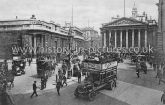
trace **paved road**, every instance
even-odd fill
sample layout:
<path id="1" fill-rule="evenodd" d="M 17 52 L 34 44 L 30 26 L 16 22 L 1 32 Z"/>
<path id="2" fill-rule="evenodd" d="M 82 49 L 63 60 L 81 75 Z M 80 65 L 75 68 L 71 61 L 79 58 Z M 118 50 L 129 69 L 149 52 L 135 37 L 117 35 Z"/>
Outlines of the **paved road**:
<path id="1" fill-rule="evenodd" d="M 31 100 L 30 95 L 32 94 L 22 94 L 14 95 L 15 98 L 14 98 L 16 102 L 16 105 L 130 105 L 126 103 L 125 103 L 114 98 L 112 98 L 108 96 L 101 93 L 97 95 L 94 101 L 88 101 L 88 99 L 86 98 L 75 98 L 74 93 L 75 87 L 76 89 L 77 84 L 72 84 L 74 85 L 71 85 L 62 89 L 61 92 L 61 96 L 58 96 L 55 89 L 51 90 L 49 91 L 51 92 L 42 93 L 44 94 L 40 95 L 37 97 L 34 96 Z"/>
<path id="2" fill-rule="evenodd" d="M 148 65 L 148 70 L 147 74 L 144 74 L 142 71 L 140 74 L 140 78 L 137 78 L 136 71 L 136 69 L 135 64 L 130 63 L 130 61 L 129 60 L 125 60 L 125 62 L 124 63 L 120 63 L 118 67 L 118 80 L 129 83 L 145 87 L 157 90 L 162 91 L 165 89 L 165 84 L 163 83 L 162 82 L 159 86 L 158 81 L 158 80 L 159 79 L 155 78 L 156 74 L 153 69 L 149 66 Z"/>
<path id="3" fill-rule="evenodd" d="M 118 81 L 117 88 L 113 91 L 104 90 L 100 92 L 106 95 L 122 101 L 127 103 L 131 105 L 161 105 L 161 101 L 160 101 L 162 93 L 164 92 L 148 88 L 145 87 L 132 84 L 120 81 Z"/>
<path id="4" fill-rule="evenodd" d="M 141 74 L 140 78 L 137 78 L 135 71 L 135 65 L 131 64 L 127 59 L 124 63 L 119 64 L 118 69 L 118 80 L 119 80 L 117 89 L 113 91 L 107 91 L 105 90 L 100 93 L 93 102 L 90 102 L 83 98 L 84 99 L 76 99 L 73 94 L 74 91 L 76 86 L 77 81 L 72 81 L 71 85 L 68 87 L 63 88 L 61 92 L 61 96 L 59 97 L 56 92 L 52 83 L 54 79 L 54 77 L 52 77 L 49 81 L 48 85 L 51 89 L 46 92 L 39 92 L 39 96 L 34 98 L 30 99 L 30 95 L 32 90 L 31 86 L 34 80 L 38 80 L 39 83 L 40 79 L 35 78 L 36 73 L 35 66 L 35 65 L 26 68 L 26 70 L 28 70 L 26 75 L 18 77 L 16 77 L 15 86 L 12 90 L 13 95 L 14 99 L 17 104 L 15 105 L 129 105 L 127 104 L 133 105 L 139 105 L 143 104 L 144 105 L 150 103 L 152 99 L 153 101 L 154 102 L 150 105 L 160 105 L 160 97 L 162 93 L 161 91 L 165 89 L 165 85 L 164 84 L 158 85 L 158 81 L 155 77 L 155 73 L 154 72 L 150 67 L 147 75 L 143 74 Z M 115 93 L 113 92 L 118 92 L 116 93 L 121 95 L 119 96 L 115 96 L 111 93 Z M 123 89 L 127 89 L 127 91 L 122 91 Z M 142 103 L 139 101 L 143 99 Z M 140 102 L 138 104 L 137 100 Z M 137 102 L 136 104 L 133 102 Z"/>
<path id="5" fill-rule="evenodd" d="M 15 78 L 14 82 L 14 86 L 11 90 L 10 92 L 13 94 L 20 94 L 31 93 L 32 91 L 32 85 L 34 81 L 37 81 L 37 86 L 40 87 L 41 87 L 41 79 L 37 77 L 36 65 L 35 64 L 31 64 L 31 66 L 29 66 L 27 65 L 25 70 L 26 74 L 25 75 L 17 76 Z M 54 86 L 56 79 L 57 70 L 55 70 L 55 72 L 52 76 L 48 78 L 47 85 L 46 89 L 45 90 L 51 89 L 55 87 L 55 84 Z M 78 82 L 76 81 L 77 79 L 78 78 L 74 77 L 66 81 L 70 84 L 74 83 L 72 81 Z M 82 78 L 83 80 L 83 77 Z"/>

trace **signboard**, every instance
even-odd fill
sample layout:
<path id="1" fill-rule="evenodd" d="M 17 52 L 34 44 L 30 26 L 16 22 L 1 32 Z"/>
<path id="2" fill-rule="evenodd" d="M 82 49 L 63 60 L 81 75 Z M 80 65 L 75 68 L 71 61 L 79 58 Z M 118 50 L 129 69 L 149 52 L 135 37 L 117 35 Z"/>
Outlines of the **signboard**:
<path id="1" fill-rule="evenodd" d="M 95 69 L 101 69 L 101 64 L 88 63 L 88 68 Z"/>
<path id="2" fill-rule="evenodd" d="M 84 68 L 91 69 L 100 69 L 98 70 L 108 69 L 114 67 L 118 65 L 117 61 L 113 61 L 115 62 L 110 62 L 103 64 L 87 63 L 84 63 Z"/>
<path id="3" fill-rule="evenodd" d="M 104 64 L 103 63 L 102 69 L 108 69 L 118 65 L 117 61 L 113 61 L 115 62 L 111 62 Z"/>

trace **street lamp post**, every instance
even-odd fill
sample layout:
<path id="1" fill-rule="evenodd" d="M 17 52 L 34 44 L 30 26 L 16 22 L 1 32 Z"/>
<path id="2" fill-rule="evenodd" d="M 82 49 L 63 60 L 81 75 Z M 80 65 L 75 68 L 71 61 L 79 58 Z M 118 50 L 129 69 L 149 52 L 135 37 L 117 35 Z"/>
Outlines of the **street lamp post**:
<path id="1" fill-rule="evenodd" d="M 69 48 L 68 61 L 69 65 L 68 63 L 68 71 L 72 70 L 71 69 L 71 57 L 72 43 L 72 28 L 74 27 L 70 27 L 68 35 L 68 40 Z M 71 72 L 68 72 L 67 78 L 69 79 L 71 74 Z"/>

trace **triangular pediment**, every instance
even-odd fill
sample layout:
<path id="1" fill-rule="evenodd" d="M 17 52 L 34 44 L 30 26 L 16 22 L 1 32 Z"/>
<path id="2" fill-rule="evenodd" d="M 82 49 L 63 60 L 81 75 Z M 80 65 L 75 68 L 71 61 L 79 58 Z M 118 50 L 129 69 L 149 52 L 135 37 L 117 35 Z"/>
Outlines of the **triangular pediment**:
<path id="1" fill-rule="evenodd" d="M 122 17 L 124 18 L 121 18 L 106 24 L 103 26 L 122 26 L 135 25 L 145 25 L 147 24 L 141 21 L 135 20 L 137 19 L 128 18 Z"/>

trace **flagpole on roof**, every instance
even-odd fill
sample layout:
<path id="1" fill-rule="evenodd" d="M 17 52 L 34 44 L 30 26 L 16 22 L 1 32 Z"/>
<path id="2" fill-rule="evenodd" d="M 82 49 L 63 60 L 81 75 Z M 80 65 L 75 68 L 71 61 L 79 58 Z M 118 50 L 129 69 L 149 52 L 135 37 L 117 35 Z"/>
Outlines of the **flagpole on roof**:
<path id="1" fill-rule="evenodd" d="M 124 1 L 124 18 L 125 16 L 125 0 Z"/>

